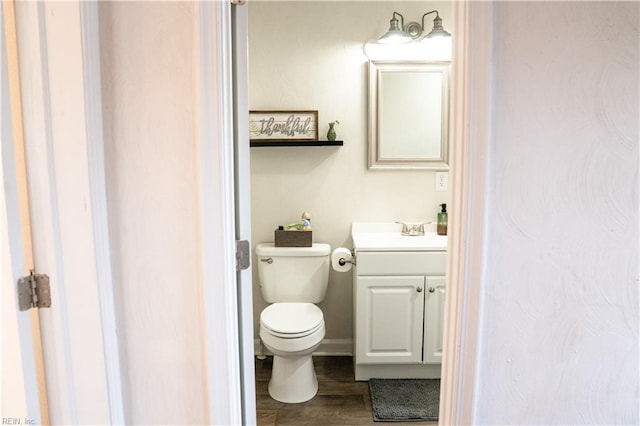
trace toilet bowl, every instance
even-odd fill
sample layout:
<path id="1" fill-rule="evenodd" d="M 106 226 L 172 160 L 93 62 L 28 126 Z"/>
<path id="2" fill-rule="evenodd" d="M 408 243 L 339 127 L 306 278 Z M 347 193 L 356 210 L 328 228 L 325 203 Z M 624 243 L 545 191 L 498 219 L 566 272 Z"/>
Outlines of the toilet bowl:
<path id="1" fill-rule="evenodd" d="M 309 247 L 277 247 L 272 243 L 261 243 L 256 246 L 257 264 L 259 284 L 264 301 L 270 304 L 261 312 L 259 335 L 266 349 L 273 354 L 273 364 L 269 388 L 270 397 L 278 401 L 288 403 L 300 403 L 313 398 L 317 392 L 318 384 L 313 366 L 312 353 L 317 349 L 325 335 L 325 326 L 323 314 L 316 304 L 323 301 L 326 293 L 329 279 L 330 255 L 330 245 L 322 243 L 314 243 Z"/>
<path id="2" fill-rule="evenodd" d="M 312 354 L 320 344 L 325 335 L 325 326 L 322 311 L 312 303 L 274 303 L 263 310 L 260 316 L 260 337 L 264 345 L 274 356 L 271 377 L 268 388 L 270 396 L 278 401 L 288 403 L 298 403 L 307 401 L 314 397 L 317 392 L 318 384 L 312 361 Z"/>

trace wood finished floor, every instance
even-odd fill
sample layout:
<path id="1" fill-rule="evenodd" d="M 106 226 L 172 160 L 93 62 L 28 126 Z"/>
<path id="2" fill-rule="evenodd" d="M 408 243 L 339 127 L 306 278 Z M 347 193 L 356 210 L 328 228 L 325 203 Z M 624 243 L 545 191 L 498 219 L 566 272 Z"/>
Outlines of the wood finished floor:
<path id="1" fill-rule="evenodd" d="M 438 422 L 413 422 L 409 423 L 377 422 L 373 421 L 368 381 L 356 382 L 354 376 L 352 357 L 348 356 L 313 356 L 314 364 L 319 384 L 318 394 L 311 400 L 300 404 L 286 404 L 273 400 L 268 393 L 268 383 L 271 373 L 272 357 L 262 360 L 256 359 L 256 392 L 257 422 L 259 426 L 290 425 L 320 425 L 324 426 L 343 425 L 376 425 L 380 426 L 403 425 L 436 425 Z"/>

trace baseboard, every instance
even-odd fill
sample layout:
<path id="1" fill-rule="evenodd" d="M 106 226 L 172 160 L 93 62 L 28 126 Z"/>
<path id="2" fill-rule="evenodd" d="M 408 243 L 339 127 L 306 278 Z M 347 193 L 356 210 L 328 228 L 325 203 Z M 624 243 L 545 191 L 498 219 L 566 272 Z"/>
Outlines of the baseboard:
<path id="1" fill-rule="evenodd" d="M 352 356 L 353 352 L 353 344 L 352 339 L 324 339 L 318 348 L 314 353 L 314 355 L 335 356 Z"/>
<path id="2" fill-rule="evenodd" d="M 324 339 L 313 354 L 321 356 L 352 356 L 353 352 L 353 343 L 352 339 Z M 265 355 L 271 355 L 261 344 L 260 339 L 254 339 L 254 355 L 261 355 L 263 350 Z"/>

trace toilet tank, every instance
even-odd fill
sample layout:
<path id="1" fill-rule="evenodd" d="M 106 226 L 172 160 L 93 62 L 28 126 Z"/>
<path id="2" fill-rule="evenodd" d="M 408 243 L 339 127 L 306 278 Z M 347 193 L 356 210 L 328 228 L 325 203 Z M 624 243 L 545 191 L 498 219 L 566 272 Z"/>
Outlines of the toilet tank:
<path id="1" fill-rule="evenodd" d="M 319 303 L 324 299 L 328 284 L 330 261 L 330 245 L 322 243 L 313 243 L 311 247 L 275 247 L 273 243 L 260 243 L 256 247 L 258 278 L 260 288 L 264 299 L 267 303 L 286 302 L 298 302 Z"/>

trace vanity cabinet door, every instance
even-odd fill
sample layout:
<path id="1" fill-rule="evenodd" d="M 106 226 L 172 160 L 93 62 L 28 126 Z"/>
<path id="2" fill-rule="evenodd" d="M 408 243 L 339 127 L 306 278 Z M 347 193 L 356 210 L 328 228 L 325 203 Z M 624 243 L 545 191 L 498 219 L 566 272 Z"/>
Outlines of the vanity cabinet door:
<path id="1" fill-rule="evenodd" d="M 422 363 L 423 322 L 425 283 L 425 276 L 357 276 L 356 315 L 356 363 L 367 364 L 400 363 Z"/>
<path id="2" fill-rule="evenodd" d="M 445 302 L 446 281 L 444 276 L 436 276 L 432 277 L 426 277 L 425 306 L 425 321 L 424 328 L 425 332 L 424 353 L 424 363 L 441 363 L 442 359 L 444 310 Z"/>

